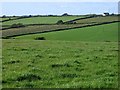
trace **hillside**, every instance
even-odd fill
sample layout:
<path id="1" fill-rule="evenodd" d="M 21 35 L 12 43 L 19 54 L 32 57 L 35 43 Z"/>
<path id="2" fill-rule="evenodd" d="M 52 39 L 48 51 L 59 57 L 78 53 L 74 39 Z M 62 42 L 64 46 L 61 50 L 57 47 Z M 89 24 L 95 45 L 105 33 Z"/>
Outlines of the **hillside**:
<path id="1" fill-rule="evenodd" d="M 36 37 L 45 37 L 46 40 L 60 40 L 75 41 L 118 41 L 118 23 L 112 23 L 114 24 L 110 24 L 95 26 L 83 28 L 73 29 L 65 31 L 49 32 L 51 33 L 37 34 L 27 35 L 15 37 L 17 39 L 30 39 L 34 40 Z"/>
<path id="2" fill-rule="evenodd" d="M 15 23 L 19 23 L 28 24 L 54 24 L 59 20 L 67 21 L 70 20 L 78 18 L 81 18 L 85 16 L 57 16 L 51 17 L 53 16 L 49 17 L 47 16 L 45 17 L 35 17 L 25 18 L 13 20 L 8 21 L 4 22 L 3 21 L 3 26 L 6 25 L 11 25 Z"/>
<path id="3" fill-rule="evenodd" d="M 95 17 L 80 19 L 82 18 L 77 18 L 77 20 L 75 19 L 73 20 L 71 19 L 75 17 L 73 16 L 67 16 L 67 18 L 63 17 L 59 17 L 59 18 L 63 18 L 65 21 L 65 19 L 69 21 L 66 22 L 73 21 L 77 22 L 75 23 L 77 24 L 49 24 L 53 21 L 54 21 L 58 20 L 58 17 L 42 17 L 43 19 L 44 20 L 41 21 L 46 22 L 46 20 L 48 21 L 49 25 L 43 25 L 37 24 L 39 25 L 33 25 L 36 24 L 34 21 L 38 22 L 40 21 L 35 19 L 35 18 L 39 18 L 39 17 L 29 18 L 16 20 L 8 21 L 7 22 L 3 22 L 3 26 L 2 37 L 15 36 L 28 34 L 33 33 L 38 33 L 49 32 L 54 31 L 65 30 L 77 28 L 87 27 L 94 26 L 98 25 L 107 24 L 118 22 L 119 22 L 118 19 L 118 17 L 117 16 L 113 16 L 99 17 Z M 21 21 L 23 24 L 25 20 L 27 22 L 30 24 L 26 25 L 22 24 L 26 27 L 20 27 L 16 28 L 18 27 L 14 28 L 10 27 L 10 29 L 8 26 L 10 25 L 7 26 L 8 28 L 7 27 L 4 31 L 4 24 L 10 22 L 17 23 L 13 21 L 17 21 L 21 20 Z M 31 25 L 30 23 L 31 23 L 35 23 Z M 52 21 L 51 18 L 54 18 Z M 33 20 L 30 22 L 29 21 L 29 20 Z M 45 18 L 46 18 L 45 20 L 44 19 Z M 50 19 L 46 19 L 48 18 Z"/>
<path id="4" fill-rule="evenodd" d="M 111 88 L 113 89 L 118 87 L 118 55 L 119 51 L 118 46 L 118 25 L 119 23 L 116 18 L 102 17 L 92 17 L 94 18 L 79 19 L 81 18 L 73 19 L 79 23 L 73 24 L 61 24 L 39 25 L 27 25 L 24 27 L 18 27 L 1 30 L 2 36 L 5 39 L 2 39 L 2 51 L 3 49 L 2 56 L 2 82 L 3 88 L 92 88 Z M 48 20 L 50 23 L 52 21 Z M 23 20 L 25 19 L 20 19 Z"/>

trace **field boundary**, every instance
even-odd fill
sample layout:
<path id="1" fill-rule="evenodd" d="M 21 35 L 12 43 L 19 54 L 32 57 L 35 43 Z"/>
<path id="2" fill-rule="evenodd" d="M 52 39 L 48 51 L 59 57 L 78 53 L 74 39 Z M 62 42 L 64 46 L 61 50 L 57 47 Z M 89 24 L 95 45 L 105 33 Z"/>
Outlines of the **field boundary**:
<path id="1" fill-rule="evenodd" d="M 120 21 L 114 21 L 110 22 L 105 22 L 97 24 L 88 25 L 75 27 L 71 28 L 57 29 L 48 31 L 47 29 L 46 31 L 34 32 L 26 33 L 13 35 L 9 36 L 2 36 L 3 39 L 7 39 L 13 37 L 25 35 L 32 34 L 44 33 L 51 32 L 59 31 L 68 30 L 74 29 L 81 28 L 89 27 L 102 25 L 109 24 L 113 23 L 120 22 Z M 3 33 L 3 32 L 2 31 L 2 33 Z"/>
<path id="2" fill-rule="evenodd" d="M 4 20 L 2 21 L 0 21 L 1 22 L 3 23 L 4 22 L 16 20 L 29 18 L 38 17 L 63 17 L 65 16 L 60 16 L 56 15 L 52 16 L 49 16 L 45 15 L 47 16 L 43 16 L 39 15 L 41 16 L 19 16 L 21 17 L 17 16 L 16 17 L 18 18 Z M 11 17 L 7 17 L 5 18 L 9 18 Z M 69 14 L 68 18 L 70 16 Z M 78 15 L 73 15 L 76 16 Z M 72 16 L 72 15 L 71 14 L 71 16 Z M 79 18 L 79 15 L 78 16 Z M 87 16 L 86 15 L 86 17 L 87 17 Z"/>

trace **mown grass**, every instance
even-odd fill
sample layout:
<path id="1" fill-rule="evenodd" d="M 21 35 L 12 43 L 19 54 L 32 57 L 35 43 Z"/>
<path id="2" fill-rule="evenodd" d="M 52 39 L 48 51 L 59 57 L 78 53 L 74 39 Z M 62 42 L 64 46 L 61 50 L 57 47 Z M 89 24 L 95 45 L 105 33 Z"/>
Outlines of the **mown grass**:
<path id="1" fill-rule="evenodd" d="M 25 88 L 117 88 L 118 86 L 118 49 L 117 42 L 90 42 L 70 41 L 54 41 L 48 40 L 44 41 L 36 40 L 25 40 L 10 39 L 6 40 L 3 40 L 3 50 L 2 67 L 3 73 L 2 71 L 3 77 L 3 88 L 16 88 L 20 87 Z"/>
<path id="2" fill-rule="evenodd" d="M 60 17 L 36 17 L 26 18 L 14 20 L 5 22 L 3 22 L 3 25 L 11 25 L 17 23 L 30 24 L 53 24 L 57 23 L 58 20 L 69 21 L 67 20 L 72 20 L 77 18 L 81 18 L 85 16 L 62 16 Z"/>
<path id="3" fill-rule="evenodd" d="M 33 40 L 38 37 L 43 37 L 47 40 L 60 40 L 75 41 L 99 41 L 97 42 L 102 41 L 110 42 L 113 41 L 118 41 L 118 23 L 111 23 L 113 24 L 109 24 L 103 25 L 95 26 L 83 28 L 73 29 L 65 31 L 60 31 L 47 33 L 39 34 L 35 34 L 20 36 L 14 38 L 18 39 L 31 39 Z"/>

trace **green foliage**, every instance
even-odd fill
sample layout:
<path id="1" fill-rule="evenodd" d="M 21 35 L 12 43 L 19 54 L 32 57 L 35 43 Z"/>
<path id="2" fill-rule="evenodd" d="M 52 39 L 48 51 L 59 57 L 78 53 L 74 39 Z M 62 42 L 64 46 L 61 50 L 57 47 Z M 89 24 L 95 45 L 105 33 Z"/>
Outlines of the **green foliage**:
<path id="1" fill-rule="evenodd" d="M 45 40 L 45 38 L 43 37 L 36 37 L 35 40 Z"/>
<path id="2" fill-rule="evenodd" d="M 69 14 L 67 13 L 65 13 L 61 16 L 69 16 Z"/>
<path id="3" fill-rule="evenodd" d="M 69 21 L 65 22 L 65 24 L 76 24 L 76 22 L 74 21 Z"/>
<path id="4" fill-rule="evenodd" d="M 59 20 L 59 22 L 58 20 L 56 24 L 61 24 L 65 23 L 61 20 Z"/>
<path id="5" fill-rule="evenodd" d="M 3 15 L 2 18 L 6 18 L 6 15 Z"/>

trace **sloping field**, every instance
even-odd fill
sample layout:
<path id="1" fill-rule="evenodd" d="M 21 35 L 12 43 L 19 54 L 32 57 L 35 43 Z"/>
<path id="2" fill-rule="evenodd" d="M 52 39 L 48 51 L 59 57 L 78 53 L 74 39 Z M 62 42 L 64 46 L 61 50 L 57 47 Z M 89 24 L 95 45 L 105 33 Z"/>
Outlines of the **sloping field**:
<path id="1" fill-rule="evenodd" d="M 66 29 L 78 27 L 92 25 L 96 24 L 107 23 L 111 22 L 118 21 L 118 17 L 116 16 L 107 16 L 105 17 L 98 17 L 83 19 L 79 20 L 75 20 L 75 22 L 78 24 L 71 24 L 55 25 L 56 24 L 52 25 L 31 25 L 27 26 L 24 28 L 15 28 L 7 29 L 2 31 L 3 37 L 10 36 L 25 34 L 34 33 L 48 31 L 50 31 L 62 29 Z M 18 23 L 23 23 L 25 24 L 26 22 L 30 24 L 30 23 L 33 24 L 38 24 L 35 22 L 40 22 L 38 21 L 43 22 L 47 24 L 48 22 L 49 24 L 54 22 L 55 23 L 60 19 L 68 20 L 68 21 L 73 19 L 74 18 L 78 18 L 78 16 L 66 16 L 62 17 L 37 17 L 27 18 L 15 20 L 13 20 L 1 23 L 3 24 L 3 28 L 8 27 L 10 26 L 5 24 L 6 23 L 13 22 L 12 24 L 17 22 L 14 21 L 21 21 Z"/>
<path id="2" fill-rule="evenodd" d="M 2 78 L 3 78 L 2 82 L 3 88 L 117 88 L 118 86 L 118 46 L 117 42 L 82 42 L 76 41 L 78 42 L 72 41 L 52 41 L 46 40 L 48 41 L 32 40 L 20 40 L 6 39 L 8 40 L 3 40 L 3 48 L 2 69 Z"/>
<path id="3" fill-rule="evenodd" d="M 20 28 L 13 28 L 5 30 L 0 31 L 1 33 L 2 31 L 2 37 L 10 36 L 19 35 L 33 33 L 43 32 L 48 31 L 52 31 L 62 29 L 60 30 L 65 29 L 79 27 L 84 26 L 89 24 L 71 24 L 73 25 L 69 24 L 68 25 L 64 24 L 62 25 L 38 25 L 28 26 Z"/>
<path id="4" fill-rule="evenodd" d="M 80 18 L 80 16 L 63 16 L 59 17 L 36 17 L 26 18 L 14 20 L 5 22 L 3 22 L 3 25 L 11 25 L 17 23 L 30 24 L 53 24 L 57 22 L 59 20 L 67 21 L 70 20 L 78 18 Z M 82 19 L 82 16 L 81 17 Z"/>
<path id="5" fill-rule="evenodd" d="M 117 39 L 118 41 L 118 23 L 112 23 L 110 24 L 106 24 L 97 26 L 87 27 L 83 28 L 71 29 L 64 31 L 49 32 L 47 33 L 35 34 L 19 36 L 14 37 L 14 39 L 3 39 L 2 44 L 3 53 L 2 60 L 2 72 L 3 77 L 2 78 L 2 82 L 3 88 L 117 88 L 118 86 L 118 51 L 119 53 Z M 75 27 L 84 24 L 73 24 L 69 25 L 50 25 L 30 26 L 22 28 L 17 28 L 5 30 L 3 30 L 3 35 L 17 35 L 27 33 L 39 32 L 43 30 L 44 31 L 53 30 L 71 27 Z M 47 40 L 36 40 L 34 39 L 38 37 L 43 37 Z"/>
<path id="6" fill-rule="evenodd" d="M 100 24 L 94 24 L 90 23 L 92 24 L 69 24 L 55 25 L 57 24 L 53 25 L 38 25 L 28 26 L 20 28 L 13 28 L 0 31 L 1 33 L 2 31 L 2 37 L 13 36 L 18 36 L 27 34 L 38 33 L 48 32 L 55 31 L 66 30 L 70 30 L 76 28 L 81 28 L 85 27 L 96 26 Z M 106 24 L 101 24 L 104 25 Z"/>
<path id="7" fill-rule="evenodd" d="M 15 37 L 17 39 L 33 39 L 37 37 L 45 37 L 46 40 L 61 40 L 76 41 L 118 41 L 118 23 L 111 23 L 113 24 L 108 24 L 96 26 L 89 27 L 83 28 L 72 29 L 67 31 L 62 31 L 52 32 L 40 34 L 27 35 Z"/>
<path id="8" fill-rule="evenodd" d="M 87 24 L 92 23 L 100 23 L 105 22 L 118 21 L 118 16 L 107 16 L 105 17 L 98 17 L 90 18 L 86 19 L 76 20 L 76 23 L 85 24 L 86 24 L 89 23 Z"/>
<path id="9" fill-rule="evenodd" d="M 1 18 L 0 16 L 0 22 L 4 20 L 8 20 L 10 18 Z"/>
<path id="10" fill-rule="evenodd" d="M 9 17 L 4 18 L 0 17 L 0 23 L 2 21 L 12 19 L 10 20 L 15 19 L 18 17 L 11 17 L 7 18 Z"/>

